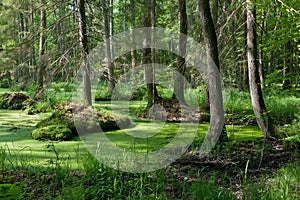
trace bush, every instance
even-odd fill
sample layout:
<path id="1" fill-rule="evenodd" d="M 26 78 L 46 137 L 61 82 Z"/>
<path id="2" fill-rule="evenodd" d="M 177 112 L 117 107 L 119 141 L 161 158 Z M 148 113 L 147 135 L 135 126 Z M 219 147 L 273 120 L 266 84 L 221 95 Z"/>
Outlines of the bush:
<path id="1" fill-rule="evenodd" d="M 293 135 L 295 136 L 291 136 L 283 139 L 284 145 L 286 147 L 294 147 L 298 149 L 300 149 L 300 135 Z"/>
<path id="2" fill-rule="evenodd" d="M 0 107 L 1 109 L 18 110 L 22 109 L 24 106 L 24 102 L 30 98 L 26 95 L 22 93 L 4 93 L 4 94 L 0 96 Z"/>
<path id="3" fill-rule="evenodd" d="M 44 127 L 43 127 L 33 130 L 32 134 L 32 138 L 38 140 L 53 140 L 57 141 L 62 140 L 67 140 L 71 139 L 72 135 L 72 133 L 70 129 L 67 126 L 63 125 L 52 125 Z"/>
<path id="4" fill-rule="evenodd" d="M 130 100 L 143 100 L 146 96 L 147 98 L 147 91 L 146 86 L 140 86 L 142 87 L 138 87 L 131 95 Z"/>
<path id="5" fill-rule="evenodd" d="M 32 101 L 28 100 L 24 102 L 25 112 L 30 115 L 40 113 L 44 113 L 49 111 L 50 109 L 51 111 L 51 103 L 49 101 L 43 102 L 45 101 Z"/>
<path id="6" fill-rule="evenodd" d="M 9 88 L 10 84 L 9 79 L 5 78 L 1 80 L 3 81 L 0 82 L 0 87 L 3 88 Z"/>

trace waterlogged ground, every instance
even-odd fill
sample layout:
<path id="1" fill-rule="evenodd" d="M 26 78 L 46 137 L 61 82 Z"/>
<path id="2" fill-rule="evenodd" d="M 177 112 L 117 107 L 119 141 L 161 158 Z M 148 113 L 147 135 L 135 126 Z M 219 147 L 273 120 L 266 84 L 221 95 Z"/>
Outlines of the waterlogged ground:
<path id="1" fill-rule="evenodd" d="M 3 152 L 4 148 L 10 159 L 17 161 L 12 163 L 22 165 L 22 162 L 30 161 L 31 165 L 39 167 L 50 165 L 59 155 L 59 159 L 63 160 L 69 164 L 73 168 L 81 168 L 81 159 L 88 153 L 80 138 L 76 137 L 71 141 L 54 142 L 52 141 L 36 141 L 31 138 L 31 132 L 34 128 L 37 122 L 41 120 L 49 114 L 32 115 L 28 115 L 21 111 L 4 110 L 0 110 L 0 147 Z M 179 133 L 188 135 L 188 142 L 197 141 L 201 141 L 207 132 L 208 128 L 208 124 L 200 124 L 198 127 L 194 124 L 169 123 L 140 121 L 134 121 L 135 126 L 129 129 L 106 132 L 105 134 L 110 141 L 119 148 L 125 151 L 140 152 L 149 152 L 161 149 L 173 141 L 174 137 Z M 242 140 L 255 139 L 261 137 L 259 129 L 254 126 L 241 127 L 239 126 L 227 126 L 229 136 L 233 136 L 237 140 Z M 90 141 L 100 141 L 102 136 L 100 133 L 88 136 Z M 201 143 L 194 142 L 194 145 L 201 145 Z"/>
<path id="2" fill-rule="evenodd" d="M 180 139 L 193 143 L 191 147 L 179 158 L 169 166 L 164 169 L 144 176 L 153 178 L 153 181 L 143 183 L 156 189 L 158 184 L 162 184 L 161 195 L 166 194 L 172 199 L 203 199 L 210 195 L 215 199 L 220 195 L 225 199 L 248 199 L 244 197 L 256 196 L 260 197 L 274 193 L 270 198 L 257 198 L 261 199 L 287 199 L 284 197 L 292 197 L 296 199 L 300 196 L 298 192 L 300 187 L 300 169 L 297 164 L 282 170 L 282 175 L 277 175 L 273 178 L 268 178 L 276 173 L 278 169 L 288 163 L 293 162 L 297 163 L 299 156 L 293 149 L 284 149 L 280 141 L 271 141 L 266 144 L 262 143 L 262 134 L 257 126 L 237 126 L 227 125 L 228 136 L 235 141 L 228 143 L 226 147 L 220 145 L 205 158 L 199 158 L 196 151 L 201 146 L 201 142 L 208 130 L 208 124 L 168 123 L 139 120 L 132 116 L 135 126 L 128 129 L 85 135 L 81 137 L 76 137 L 71 141 L 54 142 L 50 141 L 36 141 L 31 138 L 31 133 L 36 123 L 50 114 L 28 115 L 21 111 L 14 111 L 0 110 L 0 187 L 4 187 L 6 183 L 13 183 L 9 187 L 13 188 L 15 184 L 22 185 L 25 199 L 39 198 L 44 199 L 47 195 L 49 200 L 61 194 L 61 199 L 90 199 L 86 197 L 94 194 L 85 188 L 93 188 L 103 196 L 109 191 L 104 187 L 112 188 L 117 180 L 123 191 L 131 190 L 143 191 L 143 188 L 131 189 L 131 184 L 126 185 L 126 181 L 120 172 L 105 168 L 102 179 L 98 177 L 98 181 L 107 180 L 102 183 L 100 188 L 93 182 L 95 174 L 85 175 L 87 169 L 100 174 L 103 169 L 99 163 L 95 165 L 82 140 L 86 140 L 100 146 L 104 138 L 123 151 L 138 153 L 150 153 L 166 147 L 173 142 L 175 137 L 181 133 L 185 136 Z M 129 177 L 127 181 L 133 181 L 137 186 L 141 183 L 139 176 L 135 180 Z M 224 197 L 224 191 L 232 194 L 230 198 Z M 135 102 L 132 107 L 139 108 L 139 102 Z M 68 182 L 68 186 L 62 187 L 61 183 Z M 108 104 L 99 105 L 109 108 Z M 111 156 L 109 149 L 106 156 Z M 162 178 L 158 175 L 163 172 Z M 174 148 L 178 147 L 175 142 Z M 197 196 L 191 198 L 192 194 Z M 111 181 L 112 176 L 116 177 Z M 111 197 L 116 193 L 112 192 Z"/>

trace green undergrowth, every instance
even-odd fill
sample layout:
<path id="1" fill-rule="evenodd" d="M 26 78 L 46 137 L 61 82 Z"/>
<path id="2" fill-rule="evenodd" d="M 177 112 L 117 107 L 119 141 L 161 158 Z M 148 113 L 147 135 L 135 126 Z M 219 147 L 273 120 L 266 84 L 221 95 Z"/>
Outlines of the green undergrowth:
<path id="1" fill-rule="evenodd" d="M 216 178 L 208 177 L 199 170 L 194 178 L 181 177 L 165 169 L 139 174 L 134 174 L 117 171 L 102 164 L 87 151 L 80 139 L 76 137 L 71 141 L 59 141 L 55 142 L 45 141 L 36 141 L 31 138 L 31 132 L 36 124 L 50 114 L 28 115 L 19 111 L 0 110 L 0 197 L 8 197 L 14 199 L 114 199 L 235 199 L 235 190 Z M 106 136 L 119 147 L 128 151 L 143 152 L 156 150 L 163 147 L 170 142 L 180 128 L 180 123 L 167 123 L 143 121 L 132 118 L 136 126 L 129 129 L 105 132 Z M 299 188 L 299 165 L 292 165 L 280 170 L 277 175 L 267 177 L 261 182 L 243 182 L 240 187 L 244 199 L 248 197 L 252 199 L 296 199 Z M 260 130 L 255 126 L 231 126 L 227 126 L 227 132 L 231 139 L 239 141 L 255 140 L 262 137 Z M 208 129 L 208 124 L 200 124 L 196 137 L 192 146 L 196 147 L 200 145 L 202 140 Z M 155 135 L 147 140 L 142 138 L 137 139 L 128 135 L 128 131 L 138 134 L 142 132 L 151 134 L 154 130 L 158 131 Z M 140 106 L 137 101 L 133 106 Z M 102 106 L 109 108 L 107 103 Z"/>
<path id="2" fill-rule="evenodd" d="M 59 141 L 55 142 L 47 141 L 37 141 L 31 138 L 31 133 L 37 123 L 46 118 L 50 114 L 30 115 L 26 115 L 25 113 L 18 111 L 14 111 L 0 110 L 0 146 L 5 147 L 7 146 L 10 150 L 21 155 L 24 155 L 35 158 L 40 158 L 38 163 L 47 163 L 54 155 L 47 150 L 46 146 L 53 143 L 56 147 L 58 152 L 64 157 L 69 157 L 72 161 L 73 164 L 76 159 L 76 153 L 75 149 L 79 149 L 85 152 L 84 147 L 78 136 L 69 141 Z M 108 138 L 119 147 L 127 150 L 140 152 L 151 151 L 158 149 L 169 143 L 180 129 L 180 123 L 166 123 L 164 124 L 160 122 L 134 121 L 135 126 L 128 129 L 104 132 Z M 228 134 L 233 133 L 236 140 L 244 140 L 253 139 L 261 137 L 260 131 L 257 127 L 248 126 L 244 127 L 240 126 L 234 126 L 233 129 L 228 125 Z M 194 140 L 193 146 L 199 146 L 204 136 L 208 130 L 208 124 L 200 124 L 198 131 Z M 128 131 L 138 137 L 141 131 L 144 135 L 156 133 L 148 139 L 142 138 L 138 138 L 128 135 Z M 188 123 L 183 126 L 188 132 Z"/>
<path id="3" fill-rule="evenodd" d="M 262 178 L 260 181 L 249 182 L 245 182 L 243 186 L 243 193 L 244 199 L 248 200 L 252 199 L 271 200 L 298 200 L 300 197 L 300 162 L 295 162 L 297 163 L 292 163 L 288 164 L 280 169 L 275 173 L 271 177 L 270 175 Z"/>

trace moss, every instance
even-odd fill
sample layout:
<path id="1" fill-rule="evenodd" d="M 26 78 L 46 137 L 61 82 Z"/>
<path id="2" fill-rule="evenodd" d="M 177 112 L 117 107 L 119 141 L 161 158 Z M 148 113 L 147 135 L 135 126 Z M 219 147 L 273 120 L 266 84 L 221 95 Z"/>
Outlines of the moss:
<path id="1" fill-rule="evenodd" d="M 71 139 L 72 135 L 72 133 L 70 129 L 66 126 L 62 125 L 52 125 L 44 127 L 43 127 L 33 130 L 32 134 L 32 138 L 38 140 L 57 140 L 55 141 L 62 140 L 67 140 Z"/>
<path id="2" fill-rule="evenodd" d="M 79 126 L 88 133 L 96 132 L 98 129 L 96 128 L 98 125 L 94 123 L 94 119 L 95 115 L 98 123 L 103 131 L 115 130 L 120 129 L 127 128 L 131 126 L 131 121 L 125 116 L 117 114 L 113 114 L 111 111 L 103 110 L 93 110 L 90 108 L 86 108 L 82 105 L 77 103 L 68 102 L 64 102 L 56 106 L 55 112 L 49 117 L 43 120 L 36 125 L 37 130 L 38 129 L 49 126 L 63 126 L 68 128 L 72 132 L 72 136 L 77 136 L 78 134 L 77 129 L 76 131 L 76 126 Z M 74 109 L 76 111 L 76 115 L 73 114 Z"/>

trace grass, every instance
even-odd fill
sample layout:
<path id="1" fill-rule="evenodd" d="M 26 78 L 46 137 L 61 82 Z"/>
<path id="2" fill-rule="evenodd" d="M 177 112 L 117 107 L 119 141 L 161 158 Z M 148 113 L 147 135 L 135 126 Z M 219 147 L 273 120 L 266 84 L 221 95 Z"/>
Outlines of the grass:
<path id="1" fill-rule="evenodd" d="M 258 182 L 244 185 L 243 196 L 244 194 L 246 200 L 251 199 L 274 200 L 272 199 L 281 200 L 295 200 L 299 199 L 300 195 L 300 162 L 295 162 L 297 163 L 292 163 L 285 166 L 278 170 L 276 174 L 272 176 L 268 176 L 264 177 Z"/>
<path id="2" fill-rule="evenodd" d="M 3 194 L 10 195 L 11 199 L 123 199 L 233 199 L 240 195 L 245 199 L 299 199 L 300 171 L 299 163 L 289 164 L 283 167 L 274 174 L 266 176 L 258 180 L 241 181 L 239 191 L 222 182 L 218 176 L 211 176 L 201 173 L 201 165 L 197 173 L 191 173 L 192 177 L 186 174 L 181 176 L 180 171 L 174 172 L 169 169 L 163 169 L 148 173 L 135 174 L 118 171 L 99 163 L 88 151 L 78 137 L 71 141 L 58 142 L 42 141 L 36 141 L 31 138 L 31 131 L 39 120 L 43 119 L 48 114 L 36 115 L 27 115 L 19 111 L 12 111 L 0 110 L 0 199 Z M 151 122 L 136 119 L 135 115 L 130 115 L 136 126 L 130 129 L 113 131 L 105 133 L 109 140 L 120 148 L 134 152 L 150 152 L 162 148 L 171 141 L 180 129 L 180 123 L 163 123 L 155 121 Z M 230 138 L 235 141 L 254 141 L 263 137 L 257 126 L 247 126 L 243 124 L 239 126 L 227 125 L 227 132 Z M 249 100 L 246 94 L 228 93 L 227 102 L 231 113 L 248 112 L 252 111 L 245 105 L 249 105 Z M 208 130 L 208 124 L 200 124 L 193 145 L 194 149 L 201 144 L 201 140 Z M 130 101 L 130 111 L 145 105 L 145 101 Z M 97 107 L 111 109 L 109 102 L 97 102 Z M 298 107 L 298 97 L 289 99 L 295 103 L 287 104 L 289 106 Z M 154 134 L 150 139 L 135 138 L 130 135 L 138 136 Z M 267 99 L 278 103 L 272 105 L 282 107 L 280 99 Z M 182 129 L 189 133 L 191 124 L 185 124 Z M 222 179 L 234 179 L 237 177 L 231 176 Z M 0 94 L 8 90 L 0 89 Z M 294 111 L 287 109 L 289 113 Z M 226 176 L 226 170 L 222 175 Z"/>

